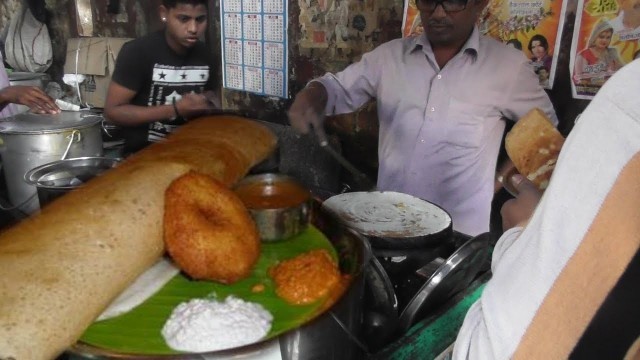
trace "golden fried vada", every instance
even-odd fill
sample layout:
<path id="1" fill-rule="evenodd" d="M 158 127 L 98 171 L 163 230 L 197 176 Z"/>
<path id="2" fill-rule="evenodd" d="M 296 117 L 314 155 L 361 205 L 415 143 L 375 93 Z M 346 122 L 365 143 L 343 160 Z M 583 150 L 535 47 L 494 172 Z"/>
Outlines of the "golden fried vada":
<path id="1" fill-rule="evenodd" d="M 249 213 L 239 198 L 222 183 L 210 176 L 192 171 L 173 181 L 165 192 L 164 241 L 168 252 L 181 270 L 194 279 L 212 280 L 227 284 L 235 282 L 249 275 L 259 256 L 260 250 L 260 240 L 256 226 Z"/>
<path id="2" fill-rule="evenodd" d="M 276 294 L 289 303 L 297 305 L 304 305 L 312 303 L 329 295 L 332 290 L 341 284 L 341 275 L 336 263 L 325 249 L 317 249 L 306 252 L 295 257 L 281 262 L 271 267 L 268 272 L 269 276 L 273 279 L 276 285 Z"/>

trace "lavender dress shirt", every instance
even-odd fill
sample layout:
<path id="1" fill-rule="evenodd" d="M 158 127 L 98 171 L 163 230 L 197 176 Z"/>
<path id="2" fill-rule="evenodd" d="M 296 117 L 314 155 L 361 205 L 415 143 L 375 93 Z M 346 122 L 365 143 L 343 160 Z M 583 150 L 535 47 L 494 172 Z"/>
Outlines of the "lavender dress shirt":
<path id="1" fill-rule="evenodd" d="M 515 121 L 534 107 L 541 108 L 557 125 L 557 119 L 550 100 L 539 84 L 537 76 L 522 53 L 486 36 L 481 36 L 476 28 L 461 50 L 440 70 L 426 35 L 392 40 L 363 55 L 362 59 L 336 74 L 329 73 L 318 79 L 328 90 L 327 115 L 353 112 L 372 98 L 376 98 L 380 125 L 379 138 L 379 152 L 378 189 L 408 193 L 439 205 L 452 215 L 454 229 L 470 236 L 489 231 L 491 203 L 493 194 L 497 157 L 506 119 Z"/>
<path id="2" fill-rule="evenodd" d="M 10 85 L 9 78 L 8 80 L 8 75 L 4 66 L 2 54 L 0 52 L 0 90 Z M 2 108 L 0 104 L 0 119 L 11 116 L 17 113 L 17 110 L 13 104 L 7 104 Z"/>

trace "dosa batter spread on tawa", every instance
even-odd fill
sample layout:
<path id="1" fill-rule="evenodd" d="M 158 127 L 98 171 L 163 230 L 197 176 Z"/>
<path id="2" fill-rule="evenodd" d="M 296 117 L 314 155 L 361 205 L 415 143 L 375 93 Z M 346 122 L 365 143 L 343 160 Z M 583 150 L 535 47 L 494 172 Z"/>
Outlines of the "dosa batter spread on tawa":
<path id="1" fill-rule="evenodd" d="M 326 200 L 321 206 L 336 215 L 348 226 L 366 236 L 389 237 L 394 238 L 424 236 L 439 233 L 451 225 L 451 218 L 445 211 L 436 205 L 411 195 L 403 193 L 388 191 L 372 191 L 370 192 L 353 192 L 336 195 Z"/>
<path id="2" fill-rule="evenodd" d="M 230 186 L 246 174 L 251 166 L 268 157 L 275 147 L 277 139 L 269 129 L 255 121 L 236 117 L 215 116 L 197 119 L 183 126 L 164 143 L 154 144 L 127 159 L 117 167 L 102 174 L 43 208 L 41 213 L 23 221 L 0 235 L 0 338 L 0 358 L 31 359 L 52 359 L 76 342 L 85 330 L 118 295 L 141 274 L 158 260 L 164 252 L 163 231 L 164 195 L 167 188 L 173 180 L 192 170 L 206 173 Z M 191 137 L 195 142 L 210 141 L 212 149 L 228 147 L 238 152 L 241 162 L 218 157 L 219 151 L 206 154 L 207 147 L 195 147 L 188 145 Z M 173 149 L 168 151 L 177 155 L 157 158 L 154 150 L 160 147 Z"/>

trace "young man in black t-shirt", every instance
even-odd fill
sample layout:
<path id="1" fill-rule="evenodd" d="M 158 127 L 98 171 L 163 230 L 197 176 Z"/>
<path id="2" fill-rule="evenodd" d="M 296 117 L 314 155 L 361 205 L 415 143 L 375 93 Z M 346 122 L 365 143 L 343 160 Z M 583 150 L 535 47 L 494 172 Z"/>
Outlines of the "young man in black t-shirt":
<path id="1" fill-rule="evenodd" d="M 164 29 L 126 43 L 119 53 L 105 103 L 105 114 L 109 121 L 124 127 L 125 155 L 139 150 L 151 142 L 159 141 L 188 119 L 205 113 L 216 107 L 217 97 L 213 94 L 214 84 L 213 56 L 200 39 L 207 27 L 207 0 L 163 0 L 160 10 L 161 19 L 166 25 Z"/>

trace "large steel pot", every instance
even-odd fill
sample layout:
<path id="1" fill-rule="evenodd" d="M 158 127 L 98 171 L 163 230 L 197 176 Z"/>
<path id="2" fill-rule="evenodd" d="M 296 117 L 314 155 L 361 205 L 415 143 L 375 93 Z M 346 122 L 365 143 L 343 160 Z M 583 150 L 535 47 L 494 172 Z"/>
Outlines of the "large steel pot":
<path id="1" fill-rule="evenodd" d="M 0 122 L 0 149 L 9 199 L 13 206 L 24 213 L 31 214 L 39 209 L 39 203 L 36 194 L 36 187 L 27 183 L 24 179 L 25 174 L 32 169 L 41 165 L 66 158 L 89 157 L 98 157 L 103 155 L 103 146 L 101 134 L 101 126 L 102 116 L 88 112 L 63 112 L 55 115 L 42 115 L 30 113 L 23 113 L 7 118 Z"/>

